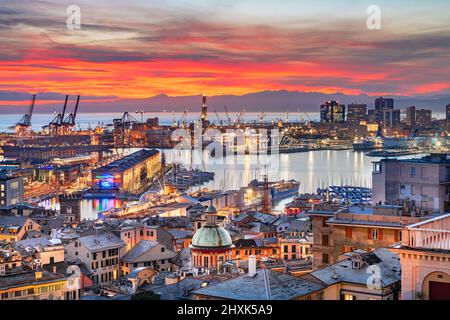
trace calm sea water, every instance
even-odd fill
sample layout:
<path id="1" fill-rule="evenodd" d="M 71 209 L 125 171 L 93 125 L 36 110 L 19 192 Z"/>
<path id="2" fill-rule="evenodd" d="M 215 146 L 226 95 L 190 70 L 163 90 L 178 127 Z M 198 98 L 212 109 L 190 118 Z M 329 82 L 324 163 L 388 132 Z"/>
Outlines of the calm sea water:
<path id="1" fill-rule="evenodd" d="M 206 161 L 201 165 L 192 167 L 215 172 L 215 180 L 195 188 L 206 187 L 216 189 L 227 190 L 238 189 L 247 185 L 253 178 L 262 179 L 266 173 L 270 181 L 294 179 L 300 181 L 300 193 L 315 192 L 317 188 L 335 184 L 342 184 L 371 187 L 371 180 L 372 162 L 379 158 L 367 157 L 363 152 L 343 151 L 315 151 L 268 156 L 271 164 L 266 166 L 258 164 L 253 156 L 243 155 L 233 158 L 236 164 L 210 163 Z M 83 200 L 81 204 L 81 214 L 83 219 L 98 219 L 98 213 L 114 207 L 119 208 L 122 204 L 121 200 L 105 199 L 96 199 L 94 200 Z M 191 162 L 188 156 L 173 150 L 165 150 L 167 162 L 173 162 L 182 163 L 189 167 Z M 49 199 L 41 204 L 48 208 L 60 209 L 56 199 Z M 293 199 L 289 198 L 278 203 L 274 210 L 281 210 L 285 204 Z"/>

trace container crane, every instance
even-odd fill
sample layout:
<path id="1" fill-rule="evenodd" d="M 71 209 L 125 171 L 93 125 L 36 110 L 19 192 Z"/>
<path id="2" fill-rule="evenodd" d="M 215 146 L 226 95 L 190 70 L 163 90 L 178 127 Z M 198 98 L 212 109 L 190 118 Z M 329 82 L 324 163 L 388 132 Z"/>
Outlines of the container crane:
<path id="1" fill-rule="evenodd" d="M 25 135 L 31 133 L 31 120 L 34 108 L 35 103 L 36 95 L 33 95 L 32 100 L 28 113 L 26 113 L 16 125 L 15 130 L 16 130 L 16 134 L 21 135 Z"/>
<path id="2" fill-rule="evenodd" d="M 48 126 L 50 133 L 54 134 L 58 134 L 59 130 L 59 129 L 62 125 L 63 124 L 69 96 L 67 95 L 66 94 L 65 101 L 62 113 L 58 113 L 58 115 L 50 122 Z"/>
<path id="3" fill-rule="evenodd" d="M 80 99 L 80 95 L 78 95 L 75 107 L 73 113 L 70 113 L 68 117 L 62 122 L 62 126 L 64 127 L 64 131 L 74 127 L 76 122 L 76 117 Z"/>
<path id="4" fill-rule="evenodd" d="M 231 119 L 228 111 L 227 106 L 223 107 L 225 108 L 226 116 L 227 116 L 227 120 L 229 125 L 231 124 Z"/>

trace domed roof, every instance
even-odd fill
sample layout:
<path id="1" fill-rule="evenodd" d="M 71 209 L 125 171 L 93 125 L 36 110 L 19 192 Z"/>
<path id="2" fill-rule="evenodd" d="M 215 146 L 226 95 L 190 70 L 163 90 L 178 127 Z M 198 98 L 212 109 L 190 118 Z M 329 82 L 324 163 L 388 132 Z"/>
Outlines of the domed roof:
<path id="1" fill-rule="evenodd" d="M 191 245 L 195 248 L 218 248 L 229 247 L 233 244 L 230 236 L 228 232 L 223 228 L 217 225 L 207 224 L 201 228 L 197 230 L 192 239 Z"/>
<path id="2" fill-rule="evenodd" d="M 215 207 L 211 204 L 210 204 L 206 210 L 205 213 L 209 214 L 213 214 L 217 213 L 217 211 Z"/>

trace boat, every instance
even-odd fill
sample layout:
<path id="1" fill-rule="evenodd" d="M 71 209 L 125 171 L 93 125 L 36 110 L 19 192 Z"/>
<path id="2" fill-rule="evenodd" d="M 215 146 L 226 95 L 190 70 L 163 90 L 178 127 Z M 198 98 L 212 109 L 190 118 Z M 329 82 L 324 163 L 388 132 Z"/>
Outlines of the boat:
<path id="1" fill-rule="evenodd" d="M 271 198 L 273 202 L 274 202 L 290 197 L 295 196 L 299 194 L 299 190 L 300 182 L 291 179 L 287 181 L 283 180 L 275 182 L 267 182 L 268 188 L 270 191 Z M 265 182 L 255 179 L 249 182 L 248 187 L 255 189 L 263 190 Z"/>
<path id="2" fill-rule="evenodd" d="M 371 140 L 361 140 L 363 141 L 359 141 L 352 144 L 354 151 L 359 151 L 372 150 L 376 148 L 376 144 L 375 141 Z"/>
<path id="3" fill-rule="evenodd" d="M 300 182 L 298 182 L 294 180 L 290 180 L 286 181 L 283 180 L 270 185 L 271 189 L 272 202 L 273 201 L 278 201 L 286 198 L 289 197 L 298 195 L 299 193 Z"/>

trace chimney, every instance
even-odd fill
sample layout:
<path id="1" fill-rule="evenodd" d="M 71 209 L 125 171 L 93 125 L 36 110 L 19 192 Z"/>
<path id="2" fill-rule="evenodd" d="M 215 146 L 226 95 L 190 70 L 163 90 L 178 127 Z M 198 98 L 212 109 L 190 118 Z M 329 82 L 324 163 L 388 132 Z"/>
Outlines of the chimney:
<path id="1" fill-rule="evenodd" d="M 255 276 L 256 272 L 256 256 L 254 255 L 250 255 L 248 259 L 248 273 L 249 277 L 251 277 Z"/>
<path id="2" fill-rule="evenodd" d="M 55 275 L 57 273 L 57 269 L 55 265 L 53 265 L 52 270 Z"/>

